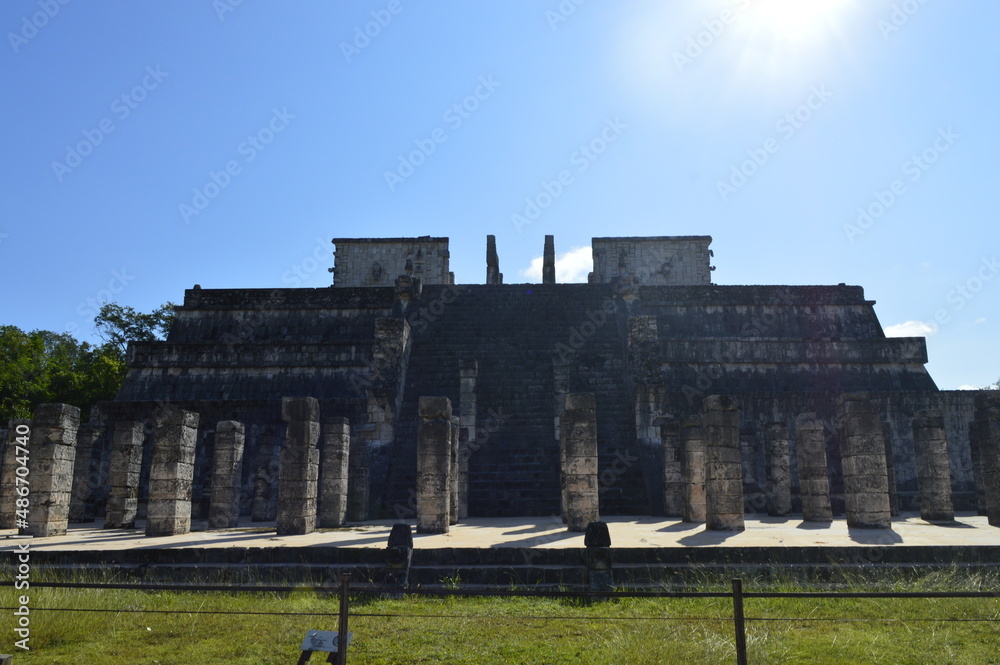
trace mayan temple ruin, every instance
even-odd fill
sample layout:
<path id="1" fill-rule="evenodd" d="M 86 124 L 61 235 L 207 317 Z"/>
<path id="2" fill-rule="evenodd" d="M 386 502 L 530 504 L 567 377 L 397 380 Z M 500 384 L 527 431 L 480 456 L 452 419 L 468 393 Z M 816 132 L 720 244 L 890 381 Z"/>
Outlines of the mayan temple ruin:
<path id="1" fill-rule="evenodd" d="M 80 425 L 71 407 L 40 409 L 33 430 L 65 468 L 44 490 L 51 506 L 31 519 L 38 534 L 63 534 L 67 521 L 107 517 L 109 525 L 127 526 L 146 518 L 148 535 L 185 533 L 194 518 L 221 529 L 243 520 L 276 521 L 280 535 L 372 519 L 415 519 L 418 531 L 439 533 L 466 517 L 562 516 L 574 531 L 605 515 L 673 516 L 721 530 L 741 530 L 745 512 L 803 516 L 806 520 L 846 519 L 853 528 L 886 528 L 897 511 L 919 511 L 929 521 L 948 521 L 955 511 L 978 511 L 1000 526 L 1000 432 L 996 392 L 939 390 L 925 369 L 927 356 L 924 338 L 887 338 L 861 286 L 729 286 L 713 284 L 709 236 L 593 238 L 593 270 L 587 283 L 556 283 L 554 239 L 546 236 L 542 284 L 505 284 L 494 236 L 487 236 L 485 284 L 454 284 L 447 238 L 336 238 L 332 286 L 323 288 L 189 289 L 167 340 L 131 344 L 127 378 L 114 401 L 98 405 L 90 422 Z"/>

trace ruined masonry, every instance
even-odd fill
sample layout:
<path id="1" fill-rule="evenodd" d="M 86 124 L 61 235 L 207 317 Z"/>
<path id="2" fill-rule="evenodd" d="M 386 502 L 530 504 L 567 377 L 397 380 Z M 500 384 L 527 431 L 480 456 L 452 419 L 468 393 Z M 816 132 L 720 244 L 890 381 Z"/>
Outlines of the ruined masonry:
<path id="1" fill-rule="evenodd" d="M 36 533 L 60 534 L 68 521 L 107 517 L 107 525 L 126 528 L 146 518 L 149 535 L 184 533 L 195 519 L 221 527 L 242 521 L 275 522 L 283 535 L 371 519 L 416 520 L 423 530 L 446 530 L 450 523 L 475 517 L 564 515 L 573 529 L 601 515 L 671 515 L 719 529 L 739 529 L 747 510 L 821 521 L 847 517 L 852 526 L 887 528 L 894 512 L 920 511 L 933 522 L 957 511 L 981 511 L 1000 527 L 1000 396 L 983 391 L 939 391 L 927 371 L 924 338 L 887 338 L 861 286 L 714 285 L 711 236 L 593 237 L 593 270 L 586 283 L 558 283 L 555 237 L 537 237 L 542 283 L 506 284 L 495 235 L 486 237 L 484 284 L 456 284 L 447 237 L 406 238 L 335 238 L 333 285 L 323 288 L 187 289 L 167 341 L 130 344 L 127 376 L 114 401 L 97 404 L 82 427 L 68 407 L 50 404 L 34 415 L 33 491 L 40 497 L 29 528 Z M 3 482 L 0 519 L 12 525 L 10 482 Z M 2 476 L 13 473 L 9 432 Z"/>

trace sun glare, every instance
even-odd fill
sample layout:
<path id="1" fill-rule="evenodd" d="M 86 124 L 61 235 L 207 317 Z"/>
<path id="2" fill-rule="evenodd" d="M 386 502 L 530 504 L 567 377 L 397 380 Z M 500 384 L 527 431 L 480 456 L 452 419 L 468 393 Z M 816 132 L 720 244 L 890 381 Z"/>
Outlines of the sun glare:
<path id="1" fill-rule="evenodd" d="M 790 41 L 800 41 L 814 39 L 831 30 L 851 0 L 751 0 L 747 8 L 748 15 L 754 23 L 754 31 L 770 33 L 774 38 Z"/>

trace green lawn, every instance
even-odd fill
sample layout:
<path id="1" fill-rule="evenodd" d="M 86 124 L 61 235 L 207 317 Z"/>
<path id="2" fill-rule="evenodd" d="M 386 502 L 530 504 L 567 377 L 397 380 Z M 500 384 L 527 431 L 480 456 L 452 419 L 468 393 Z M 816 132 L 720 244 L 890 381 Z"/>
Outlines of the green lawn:
<path id="1" fill-rule="evenodd" d="M 731 600 L 727 599 L 619 599 L 589 602 L 570 599 L 526 598 L 434 598 L 413 596 L 398 600 L 356 598 L 352 601 L 351 629 L 355 636 L 348 662 L 388 664 L 419 663 L 491 664 L 498 663 L 735 663 Z M 33 587 L 31 591 L 31 652 L 14 652 L 12 633 L 5 631 L 0 650 L 17 653 L 14 663 L 86 663 L 207 665 L 215 663 L 291 665 L 297 661 L 299 644 L 307 629 L 337 630 L 337 598 L 306 591 L 289 593 L 145 592 L 125 590 L 80 590 Z M 1000 664 L 1000 599 L 752 599 L 745 600 L 746 616 L 796 620 L 748 622 L 749 663 L 935 663 Z M 905 579 L 853 578 L 848 590 L 998 590 L 996 578 L 952 573 Z M 288 616 L 197 614 L 210 611 L 229 612 L 327 613 L 332 616 Z M 809 590 L 789 583 L 767 587 L 748 579 L 743 590 Z M 0 590 L 3 607 L 13 607 L 17 592 L 7 586 Z M 703 590 L 727 590 L 727 581 L 704 579 Z M 55 612 L 40 608 L 111 609 L 116 612 Z M 130 610 L 179 610 L 179 614 L 135 613 Z M 993 621 L 936 622 L 929 619 L 980 619 Z"/>

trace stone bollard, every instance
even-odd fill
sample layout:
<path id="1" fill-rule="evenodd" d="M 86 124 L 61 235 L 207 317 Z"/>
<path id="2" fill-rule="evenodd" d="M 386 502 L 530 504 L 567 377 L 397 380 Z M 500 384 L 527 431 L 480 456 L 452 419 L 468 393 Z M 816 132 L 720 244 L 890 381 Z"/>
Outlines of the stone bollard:
<path id="1" fill-rule="evenodd" d="M 146 528 L 145 533 L 149 537 L 178 535 L 189 533 L 192 513 L 191 504 L 197 431 L 199 422 L 199 414 L 178 409 L 168 409 L 159 413 L 153 441 L 150 470 Z"/>
<path id="2" fill-rule="evenodd" d="M 144 426 L 142 422 L 132 421 L 120 421 L 115 423 L 111 447 L 109 477 L 110 490 L 107 502 L 104 528 L 131 529 L 135 527 L 135 522 L 138 509 L 138 499 L 144 435 Z"/>
<path id="3" fill-rule="evenodd" d="M 73 475 L 73 485 L 69 515 L 69 521 L 77 523 L 88 523 L 95 521 L 95 494 L 99 484 L 100 470 L 94 459 L 94 446 L 104 434 L 104 428 L 94 425 L 84 425 L 79 428 L 77 439 L 76 452 Z"/>
<path id="4" fill-rule="evenodd" d="M 887 466 L 881 416 L 875 406 L 865 395 L 845 394 L 838 397 L 838 429 L 842 459 L 847 520 L 849 528 L 891 528 Z"/>
<path id="5" fill-rule="evenodd" d="M 444 397 L 419 397 L 419 413 L 421 420 L 418 433 L 417 452 L 417 533 L 448 533 L 449 525 L 452 459 L 452 408 L 450 400 Z"/>
<path id="6" fill-rule="evenodd" d="M 740 420 L 739 403 L 734 397 L 723 395 L 712 395 L 704 399 L 704 427 L 707 446 L 706 471 L 706 525 L 709 530 L 741 531 L 745 528 L 742 473 L 742 464 L 740 452 Z"/>
<path id="7" fill-rule="evenodd" d="M 826 438 L 824 424 L 817 417 L 815 413 L 800 414 L 796 422 L 796 452 L 799 476 L 799 485 L 802 508 L 803 520 L 809 522 L 832 522 L 832 511 L 830 497 L 828 463 L 826 449 Z"/>
<path id="8" fill-rule="evenodd" d="M 918 490 L 921 518 L 929 522 L 954 522 L 950 467 L 943 415 L 940 411 L 923 411 L 912 422 L 918 481 Z"/>
<path id="9" fill-rule="evenodd" d="M 8 423 L 3 459 L 2 474 L 0 474 L 0 529 L 12 529 L 17 527 L 17 476 L 16 470 L 18 466 L 17 458 L 23 456 L 23 450 L 19 452 L 18 447 L 30 450 L 30 432 L 32 421 L 28 419 L 10 419 Z"/>
<path id="10" fill-rule="evenodd" d="M 384 586 L 395 589 L 405 589 L 408 585 L 408 576 L 412 558 L 413 542 L 411 527 L 405 523 L 396 523 L 392 527 L 388 540 L 385 556 L 385 566 L 383 582 Z"/>
<path id="11" fill-rule="evenodd" d="M 566 394 L 560 426 L 563 487 L 565 491 L 565 510 L 567 530 L 580 532 L 585 531 L 589 523 L 599 521 L 598 464 L 596 401 L 593 393 Z"/>
<path id="12" fill-rule="evenodd" d="M 980 394 L 976 401 L 976 427 L 987 520 L 990 525 L 1000 527 L 1000 395 L 988 394 Z"/>
<path id="13" fill-rule="evenodd" d="M 791 469 L 789 435 L 788 426 L 783 422 L 775 422 L 767 425 L 765 429 L 765 437 L 767 468 L 766 490 L 767 494 L 767 510 L 769 516 L 788 516 L 791 512 Z"/>
<path id="14" fill-rule="evenodd" d="M 242 423 L 230 419 L 217 423 L 212 469 L 211 493 L 209 513 L 209 528 L 214 529 L 234 528 L 238 526 L 240 513 L 240 500 L 242 485 L 242 472 L 245 437 L 245 429 Z"/>
<path id="15" fill-rule="evenodd" d="M 324 427 L 324 447 L 321 454 L 322 477 L 319 489 L 319 500 L 317 522 L 319 527 L 324 528 L 341 527 L 346 523 L 349 475 L 349 459 L 351 436 L 349 420 L 345 418 L 333 418 L 326 420 Z"/>
<path id="16" fill-rule="evenodd" d="M 600 521 L 594 521 L 587 525 L 584 539 L 587 570 L 587 580 L 590 591 L 613 591 L 614 585 L 611 551 L 611 541 L 607 523 Z"/>
<path id="17" fill-rule="evenodd" d="M 660 427 L 663 457 L 663 476 L 664 516 L 683 517 L 684 505 L 684 492 L 685 486 L 683 474 L 682 454 L 680 442 L 680 429 L 679 422 L 674 419 L 669 419 L 662 423 Z"/>
<path id="18" fill-rule="evenodd" d="M 705 487 L 707 451 L 701 417 L 683 419 L 680 436 L 683 454 L 682 461 L 682 470 L 684 487 L 683 521 L 694 523 L 704 523 L 706 519 L 706 506 Z"/>
<path id="19" fill-rule="evenodd" d="M 40 537 L 65 535 L 68 527 L 69 507 L 73 481 L 77 434 L 79 429 L 80 409 L 64 404 L 41 404 L 35 410 L 30 438 L 29 466 L 30 472 L 30 487 L 27 529 L 21 528 L 22 534 Z"/>
<path id="20" fill-rule="evenodd" d="M 318 400 L 311 397 L 284 397 L 282 401 L 282 418 L 287 424 L 285 444 L 279 455 L 278 503 L 277 510 L 277 532 L 278 536 L 291 535 L 301 535 L 313 532 L 316 526 L 319 461 L 320 453 L 317 447 L 320 433 Z"/>

